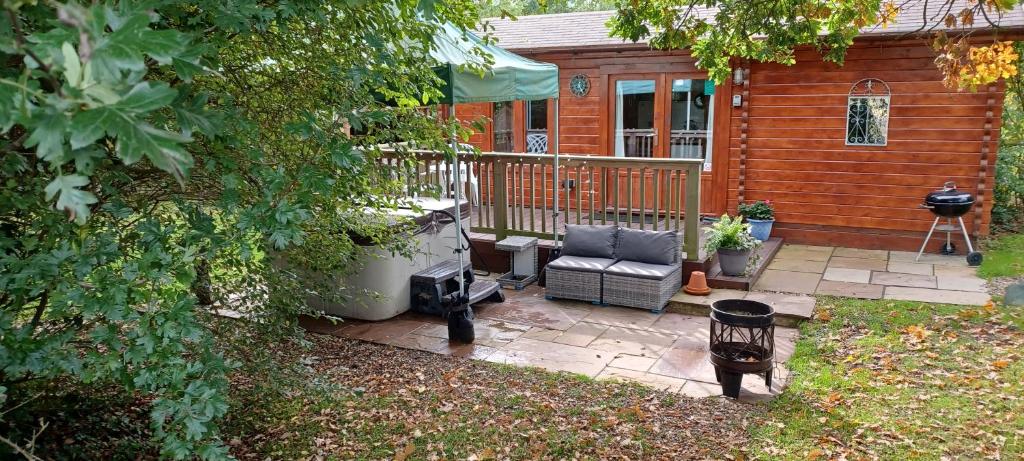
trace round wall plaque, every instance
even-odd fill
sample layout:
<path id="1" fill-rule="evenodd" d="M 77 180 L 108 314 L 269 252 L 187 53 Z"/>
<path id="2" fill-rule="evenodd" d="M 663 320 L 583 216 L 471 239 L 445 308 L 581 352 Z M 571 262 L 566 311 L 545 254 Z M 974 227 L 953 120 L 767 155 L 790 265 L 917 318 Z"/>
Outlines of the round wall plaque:
<path id="1" fill-rule="evenodd" d="M 570 78 L 569 85 L 570 92 L 576 97 L 584 97 L 590 92 L 590 85 L 589 78 L 584 74 L 577 74 Z"/>

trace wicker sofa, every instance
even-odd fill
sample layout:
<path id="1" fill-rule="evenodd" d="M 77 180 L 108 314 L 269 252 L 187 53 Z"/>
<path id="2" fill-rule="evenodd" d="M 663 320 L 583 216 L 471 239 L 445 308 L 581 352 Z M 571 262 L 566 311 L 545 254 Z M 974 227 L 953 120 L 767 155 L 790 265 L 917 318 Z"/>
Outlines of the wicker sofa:
<path id="1" fill-rule="evenodd" d="M 677 233 L 634 230 L 613 226 L 569 225 L 567 229 L 561 256 L 546 266 L 546 297 L 550 299 L 574 299 L 600 304 L 611 304 L 660 311 L 681 287 L 682 271 L 679 237 Z"/>

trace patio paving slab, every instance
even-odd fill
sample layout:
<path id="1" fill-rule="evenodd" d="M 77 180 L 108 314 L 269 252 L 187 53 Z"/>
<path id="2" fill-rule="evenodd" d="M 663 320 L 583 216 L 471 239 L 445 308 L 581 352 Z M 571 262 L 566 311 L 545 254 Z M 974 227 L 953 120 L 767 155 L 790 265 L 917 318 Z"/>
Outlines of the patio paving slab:
<path id="1" fill-rule="evenodd" d="M 951 304 L 974 305 L 978 306 L 987 304 L 991 299 L 987 293 L 922 288 L 902 287 L 891 286 L 885 288 L 884 298 L 889 299 Z"/>
<path id="2" fill-rule="evenodd" d="M 871 270 L 886 270 L 886 260 L 882 259 L 869 259 L 845 257 L 832 257 L 828 262 L 828 268 L 841 268 L 848 269 Z"/>
<path id="3" fill-rule="evenodd" d="M 934 276 L 934 265 L 930 264 L 899 261 L 889 261 L 885 270 L 889 272 L 923 275 Z"/>
<path id="4" fill-rule="evenodd" d="M 667 351 L 652 367 L 648 372 L 675 378 L 700 381 L 713 384 L 717 383 L 713 366 L 710 361 L 709 353 L 705 345 L 704 349 L 690 348 L 673 348 Z"/>
<path id="5" fill-rule="evenodd" d="M 585 347 L 607 330 L 609 327 L 605 325 L 586 322 L 579 322 L 568 329 L 559 336 L 553 339 L 553 342 L 581 347 Z"/>
<path id="6" fill-rule="evenodd" d="M 936 288 L 936 279 L 934 276 L 926 275 L 908 274 L 888 272 L 874 272 L 871 277 L 871 283 L 879 285 L 924 288 Z"/>
<path id="7" fill-rule="evenodd" d="M 963 291 L 987 292 L 987 282 L 979 277 L 972 275 L 967 276 L 953 275 L 936 275 L 937 283 L 936 288 L 941 289 Z"/>
<path id="8" fill-rule="evenodd" d="M 964 276 L 977 277 L 977 268 L 968 266 L 958 266 L 936 265 L 932 268 L 935 276 Z"/>
<path id="9" fill-rule="evenodd" d="M 588 348 L 617 354 L 625 354 L 648 357 L 658 357 L 668 349 L 675 342 L 676 336 L 667 334 L 612 326 L 589 344 Z"/>
<path id="10" fill-rule="evenodd" d="M 613 354 L 585 348 L 523 338 L 518 338 L 487 357 L 486 361 L 519 366 L 535 366 L 554 371 L 563 371 L 581 374 L 591 377 L 596 377 L 613 358 Z"/>
<path id="11" fill-rule="evenodd" d="M 392 340 L 389 344 L 398 347 L 420 350 L 437 354 L 448 355 L 482 360 L 497 351 L 496 348 L 478 344 L 460 344 L 451 342 L 446 338 L 419 335 L 413 333 Z"/>
<path id="12" fill-rule="evenodd" d="M 832 281 L 859 283 L 869 283 L 871 276 L 871 270 L 856 269 L 837 267 L 828 267 L 823 275 L 822 279 Z"/>
<path id="13" fill-rule="evenodd" d="M 821 273 L 825 270 L 827 262 L 825 261 L 814 261 L 795 259 L 778 259 L 777 257 L 771 261 L 767 267 L 767 269 L 781 270 L 801 272 Z"/>
<path id="14" fill-rule="evenodd" d="M 431 324 L 420 321 L 397 318 L 382 322 L 373 322 L 357 323 L 350 325 L 338 330 L 339 335 L 347 338 L 380 343 L 388 343 L 400 337 L 408 334 L 420 328 Z"/>
<path id="15" fill-rule="evenodd" d="M 609 363 L 609 367 L 624 369 L 641 372 L 647 372 L 657 359 L 652 357 L 646 357 L 623 354 L 618 355 Z"/>
<path id="16" fill-rule="evenodd" d="M 744 298 L 749 300 L 761 302 L 771 305 L 775 310 L 777 315 L 797 317 L 805 319 L 809 319 L 812 315 L 817 302 L 814 297 L 805 295 L 798 295 L 782 293 L 758 292 L 751 292 Z"/>
<path id="17" fill-rule="evenodd" d="M 777 259 L 790 259 L 812 261 L 827 261 L 832 255 L 834 248 L 829 247 L 798 245 L 784 245 L 778 252 L 775 257 Z"/>
<path id="18" fill-rule="evenodd" d="M 538 327 L 532 327 L 520 337 L 545 341 L 552 341 L 563 333 L 563 331 Z"/>
<path id="19" fill-rule="evenodd" d="M 945 255 L 926 253 L 921 255 L 920 260 L 916 261 L 917 256 L 917 252 L 895 251 L 890 251 L 889 261 L 915 262 L 947 266 L 962 267 L 967 267 L 966 257 L 962 255 Z"/>
<path id="20" fill-rule="evenodd" d="M 686 380 L 659 375 L 632 370 L 619 368 L 608 366 L 597 376 L 597 379 L 615 379 L 623 381 L 633 381 L 643 383 L 655 388 L 674 392 L 678 392 L 686 382 Z"/>
<path id="21" fill-rule="evenodd" d="M 841 247 L 837 247 L 833 253 L 833 257 L 845 257 L 852 258 L 873 259 L 888 260 L 888 250 L 871 250 Z"/>
<path id="22" fill-rule="evenodd" d="M 818 286 L 816 294 L 821 295 L 839 296 L 863 299 L 882 299 L 885 286 L 860 283 L 840 282 L 823 280 Z"/>
<path id="23" fill-rule="evenodd" d="M 694 335 L 701 336 L 706 340 L 709 334 L 709 319 L 707 315 L 691 315 L 667 312 L 662 314 L 656 322 L 646 330 L 656 332 L 679 336 L 685 336 Z"/>
<path id="24" fill-rule="evenodd" d="M 753 288 L 759 291 L 767 291 L 810 294 L 814 293 L 821 278 L 821 274 L 788 271 L 770 270 L 766 270 L 762 275 Z"/>
<path id="25" fill-rule="evenodd" d="M 592 308 L 589 314 L 581 320 L 587 322 L 611 326 L 644 329 L 651 326 L 658 319 L 659 315 L 643 309 L 614 306 L 601 306 Z"/>
<path id="26" fill-rule="evenodd" d="M 474 322 L 475 336 L 475 344 L 499 348 L 511 342 L 528 331 L 531 327 L 524 325 L 491 319 L 479 319 Z M 429 324 L 415 330 L 413 334 L 438 338 L 448 338 L 448 331 L 447 324 Z"/>
<path id="27" fill-rule="evenodd" d="M 525 300 L 510 297 L 505 303 L 485 305 L 473 308 L 478 318 L 501 320 L 524 325 L 564 331 L 588 315 L 592 306 L 581 303 L 569 302 L 552 303 L 541 296 L 523 294 L 528 296 Z"/>

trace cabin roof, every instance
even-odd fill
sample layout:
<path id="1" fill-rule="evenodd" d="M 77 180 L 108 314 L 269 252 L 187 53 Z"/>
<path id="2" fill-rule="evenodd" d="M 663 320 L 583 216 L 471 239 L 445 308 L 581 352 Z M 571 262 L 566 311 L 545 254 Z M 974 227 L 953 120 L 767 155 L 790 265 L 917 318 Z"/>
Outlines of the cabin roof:
<path id="1" fill-rule="evenodd" d="M 488 19 L 494 29 L 492 33 L 498 40 L 498 45 L 509 50 L 529 51 L 599 47 L 646 46 L 645 42 L 635 44 L 617 37 L 609 37 L 607 23 L 616 11 L 598 11 L 525 16 L 521 16 L 516 20 L 496 18 Z M 863 28 L 862 36 L 893 37 L 911 35 L 922 27 L 922 16 L 927 2 L 923 0 L 911 0 L 901 5 L 901 11 L 896 21 L 884 28 L 879 25 Z M 1024 5 L 1016 5 L 1013 9 L 992 20 L 1000 25 L 1001 29 L 1018 30 L 1024 29 Z M 931 33 L 940 29 L 946 29 L 951 32 L 964 32 L 959 28 L 947 29 L 943 22 L 945 8 L 938 12 L 933 1 L 933 11 L 929 13 L 928 24 L 923 33 Z M 992 29 L 983 17 L 977 17 L 971 32 Z M 955 13 L 968 4 L 968 0 L 958 0 L 950 11 Z M 706 8 L 697 8 L 697 14 L 702 17 L 710 17 L 714 11 Z"/>

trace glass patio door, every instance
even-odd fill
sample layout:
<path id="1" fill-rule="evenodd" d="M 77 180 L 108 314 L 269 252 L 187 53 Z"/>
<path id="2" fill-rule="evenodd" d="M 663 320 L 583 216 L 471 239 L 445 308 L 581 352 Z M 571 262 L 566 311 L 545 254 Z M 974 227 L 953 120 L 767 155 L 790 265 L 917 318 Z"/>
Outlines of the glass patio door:
<path id="1" fill-rule="evenodd" d="M 656 109 L 657 102 L 657 79 L 641 77 L 637 78 L 624 78 L 615 80 L 614 111 L 614 155 L 618 157 L 654 157 L 658 142 L 658 135 Z"/>
<path id="2" fill-rule="evenodd" d="M 709 85 L 706 79 L 679 74 L 656 73 L 612 76 L 613 88 L 611 117 L 613 154 L 618 157 L 669 158 L 702 158 L 710 166 L 714 110 L 713 85 Z"/>

